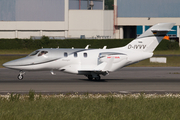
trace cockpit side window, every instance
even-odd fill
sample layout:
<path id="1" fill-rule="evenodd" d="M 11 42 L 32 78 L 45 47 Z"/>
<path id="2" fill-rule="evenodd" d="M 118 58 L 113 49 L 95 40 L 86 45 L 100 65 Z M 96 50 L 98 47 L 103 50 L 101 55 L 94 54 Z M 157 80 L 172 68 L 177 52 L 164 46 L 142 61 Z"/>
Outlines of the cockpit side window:
<path id="1" fill-rule="evenodd" d="M 33 56 L 37 55 L 39 51 L 35 51 L 33 52 L 28 56 Z"/>
<path id="2" fill-rule="evenodd" d="M 48 51 L 42 51 L 37 55 L 40 56 L 44 55 L 48 53 Z"/>

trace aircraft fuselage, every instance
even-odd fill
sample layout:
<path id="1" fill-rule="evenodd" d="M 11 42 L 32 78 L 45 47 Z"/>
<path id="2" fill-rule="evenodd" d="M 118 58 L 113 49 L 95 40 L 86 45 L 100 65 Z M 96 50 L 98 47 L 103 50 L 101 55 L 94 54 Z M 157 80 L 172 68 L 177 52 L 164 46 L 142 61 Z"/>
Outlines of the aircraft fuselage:
<path id="1" fill-rule="evenodd" d="M 114 71 L 125 66 L 139 61 L 150 57 L 152 56 L 152 53 L 139 52 L 135 51 L 134 52 L 129 50 L 122 50 L 114 48 L 115 49 L 39 49 L 35 51 L 26 57 L 8 62 L 2 65 L 8 68 L 24 71 L 39 70 L 56 70 L 77 74 L 81 71 L 107 71 L 109 72 Z"/>

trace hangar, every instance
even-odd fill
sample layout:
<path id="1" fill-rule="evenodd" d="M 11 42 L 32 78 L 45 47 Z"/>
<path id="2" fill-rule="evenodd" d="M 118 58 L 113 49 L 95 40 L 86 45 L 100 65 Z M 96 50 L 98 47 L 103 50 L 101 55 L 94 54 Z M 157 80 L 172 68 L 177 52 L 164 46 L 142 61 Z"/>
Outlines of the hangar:
<path id="1" fill-rule="evenodd" d="M 134 38 L 141 34 L 151 26 L 158 23 L 163 22 L 172 22 L 177 24 L 173 28 L 174 31 L 168 32 L 168 36 L 173 37 L 179 38 L 180 34 L 180 6 L 180 1 L 178 0 L 170 0 L 172 1 L 166 0 L 134 0 L 136 1 L 128 0 L 114 0 L 114 10 L 116 15 L 115 18 L 115 27 L 114 25 L 115 33 L 115 38 L 119 39 L 128 38 Z"/>
<path id="2" fill-rule="evenodd" d="M 0 38 L 28 38 L 35 37 L 48 36 L 55 39 L 72 38 L 80 38 L 81 35 L 87 38 L 113 38 L 113 10 L 104 10 L 104 0 L 90 0 L 92 1 L 86 0 L 10 0 L 12 1 L 4 0 L 0 0 Z"/>

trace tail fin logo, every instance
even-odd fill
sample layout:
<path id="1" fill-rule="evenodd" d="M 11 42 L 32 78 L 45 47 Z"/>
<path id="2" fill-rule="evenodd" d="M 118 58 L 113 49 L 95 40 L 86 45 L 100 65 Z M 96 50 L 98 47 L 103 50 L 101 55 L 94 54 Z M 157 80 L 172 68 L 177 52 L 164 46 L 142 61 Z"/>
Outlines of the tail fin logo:
<path id="1" fill-rule="evenodd" d="M 133 45 L 129 44 L 128 47 L 128 49 L 145 49 L 146 47 L 146 45 Z"/>

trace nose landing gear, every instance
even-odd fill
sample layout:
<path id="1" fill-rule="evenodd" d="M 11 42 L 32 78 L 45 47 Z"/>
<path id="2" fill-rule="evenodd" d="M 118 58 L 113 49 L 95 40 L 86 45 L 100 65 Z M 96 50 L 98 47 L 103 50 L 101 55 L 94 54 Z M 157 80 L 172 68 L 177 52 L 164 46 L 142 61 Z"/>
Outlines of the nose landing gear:
<path id="1" fill-rule="evenodd" d="M 25 74 L 25 72 L 21 71 L 20 71 L 19 75 L 16 77 L 20 80 L 24 79 L 23 78 L 23 74 Z"/>

